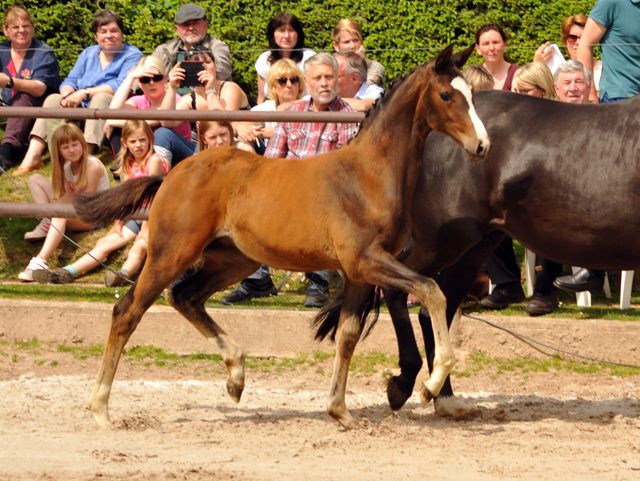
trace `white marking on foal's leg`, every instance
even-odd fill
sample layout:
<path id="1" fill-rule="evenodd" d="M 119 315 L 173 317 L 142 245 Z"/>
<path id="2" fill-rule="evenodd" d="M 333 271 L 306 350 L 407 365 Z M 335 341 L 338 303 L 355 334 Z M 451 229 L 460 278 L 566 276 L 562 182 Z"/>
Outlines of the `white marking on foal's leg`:
<path id="1" fill-rule="evenodd" d="M 423 385 L 421 391 L 421 400 L 426 405 L 432 399 L 439 394 L 446 379 L 456 363 L 456 359 L 453 350 L 449 337 L 448 326 L 446 318 L 446 298 L 436 283 L 431 280 L 430 283 L 425 283 L 424 288 L 418 297 L 429 310 L 431 317 L 432 328 L 434 336 L 435 352 L 433 367 L 430 378 Z M 422 288 L 423 284 L 418 287 Z"/>
<path id="2" fill-rule="evenodd" d="M 466 100 L 469 106 L 469 114 L 475 129 L 478 139 L 482 141 L 484 145 L 488 148 L 489 144 L 489 138 L 487 132 L 483 123 L 480 119 L 476 111 L 472 98 L 472 88 L 463 77 L 459 76 L 454 78 L 451 82 L 451 86 L 462 93 Z"/>

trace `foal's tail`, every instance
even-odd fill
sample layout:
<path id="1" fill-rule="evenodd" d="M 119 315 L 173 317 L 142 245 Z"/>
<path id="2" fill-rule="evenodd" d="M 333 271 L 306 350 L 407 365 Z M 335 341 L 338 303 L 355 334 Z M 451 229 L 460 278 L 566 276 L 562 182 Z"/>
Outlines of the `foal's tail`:
<path id="1" fill-rule="evenodd" d="M 114 188 L 95 193 L 79 194 L 76 198 L 74 205 L 80 219 L 90 224 L 97 225 L 123 219 L 131 215 L 149 203 L 155 196 L 163 181 L 165 176 L 148 176 L 128 180 Z"/>
<path id="2" fill-rule="evenodd" d="M 315 340 L 324 340 L 328 335 L 331 341 L 335 341 L 343 300 L 343 287 L 341 286 L 334 295 L 330 303 L 322 309 L 316 317 L 311 322 L 311 327 L 316 329 Z M 378 320 L 380 307 L 381 287 L 373 287 L 367 300 L 364 311 L 360 314 L 361 326 L 361 337 L 365 338 L 370 334 Z M 374 315 L 365 333 L 366 324 L 372 310 L 374 311 Z"/>

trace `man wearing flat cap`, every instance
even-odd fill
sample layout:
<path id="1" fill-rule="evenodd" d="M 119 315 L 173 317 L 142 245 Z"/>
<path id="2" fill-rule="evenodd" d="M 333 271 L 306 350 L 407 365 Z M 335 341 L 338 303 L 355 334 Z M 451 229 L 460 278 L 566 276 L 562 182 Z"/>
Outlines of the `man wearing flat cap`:
<path id="1" fill-rule="evenodd" d="M 194 4 L 186 4 L 177 9 L 174 19 L 174 27 L 179 37 L 157 47 L 152 56 L 160 58 L 163 62 L 168 73 L 176 63 L 184 60 L 186 51 L 199 44 L 212 52 L 215 60 L 217 75 L 218 80 L 230 80 L 232 70 L 229 47 L 226 43 L 213 37 L 208 34 L 209 23 L 206 18 L 206 11 L 201 7 Z"/>

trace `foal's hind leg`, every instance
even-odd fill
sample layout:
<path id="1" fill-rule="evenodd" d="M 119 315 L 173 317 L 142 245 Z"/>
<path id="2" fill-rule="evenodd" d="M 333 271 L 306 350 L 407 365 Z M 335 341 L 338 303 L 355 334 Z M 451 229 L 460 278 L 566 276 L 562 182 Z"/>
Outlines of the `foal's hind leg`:
<path id="1" fill-rule="evenodd" d="M 346 408 L 345 398 L 346 386 L 350 361 L 362 331 L 362 326 L 360 317 L 371 291 L 371 285 L 355 282 L 348 278 L 344 278 L 344 298 L 336 338 L 337 349 L 335 359 L 330 392 L 327 403 L 327 412 L 346 429 L 355 429 L 361 426 L 352 416 Z"/>
<path id="2" fill-rule="evenodd" d="M 206 301 L 216 292 L 245 278 L 259 267 L 259 263 L 250 260 L 232 245 L 224 246 L 220 243 L 216 243 L 216 248 L 208 247 L 203 256 L 204 263 L 200 269 L 193 275 L 170 289 L 167 300 L 209 340 L 215 343 L 222 355 L 229 372 L 229 377 L 226 384 L 228 393 L 234 401 L 239 402 L 244 388 L 244 353 L 227 334 L 207 313 L 204 306 Z"/>
<path id="3" fill-rule="evenodd" d="M 157 265 L 153 269 L 148 263 L 144 268 L 137 282 L 114 308 L 113 312 L 111 329 L 103 358 L 94 389 L 89 401 L 89 408 L 100 428 L 106 428 L 112 426 L 108 411 L 108 404 L 111 387 L 122 351 L 146 311 L 158 298 L 167 284 L 189 265 L 188 263 L 183 267 L 178 266 L 172 272 L 169 266 L 163 268 Z"/>

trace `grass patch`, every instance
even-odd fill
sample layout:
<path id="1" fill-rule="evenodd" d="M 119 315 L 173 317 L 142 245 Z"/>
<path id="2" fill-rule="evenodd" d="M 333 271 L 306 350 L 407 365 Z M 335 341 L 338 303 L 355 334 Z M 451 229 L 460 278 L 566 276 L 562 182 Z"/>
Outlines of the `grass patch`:
<path id="1" fill-rule="evenodd" d="M 101 357 L 104 353 L 105 348 L 103 344 L 96 344 L 85 347 L 83 346 L 69 346 L 65 344 L 58 345 L 57 352 L 66 353 L 71 353 L 75 359 L 83 360 L 89 357 Z"/>
<path id="2" fill-rule="evenodd" d="M 640 369 L 631 367 L 619 366 L 591 361 L 566 360 L 559 355 L 545 359 L 533 359 L 529 357 L 512 359 L 506 359 L 488 356 L 483 351 L 476 351 L 467 358 L 465 369 L 461 371 L 453 370 L 451 375 L 463 377 L 469 377 L 484 372 L 488 372 L 492 378 L 503 375 L 520 376 L 526 378 L 528 374 L 540 372 L 547 373 L 555 373 L 564 372 L 587 375 L 602 375 L 624 377 L 640 375 Z"/>

